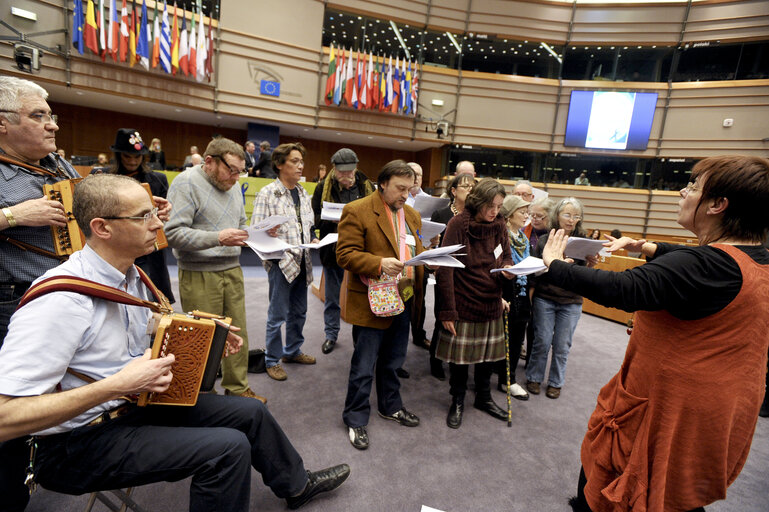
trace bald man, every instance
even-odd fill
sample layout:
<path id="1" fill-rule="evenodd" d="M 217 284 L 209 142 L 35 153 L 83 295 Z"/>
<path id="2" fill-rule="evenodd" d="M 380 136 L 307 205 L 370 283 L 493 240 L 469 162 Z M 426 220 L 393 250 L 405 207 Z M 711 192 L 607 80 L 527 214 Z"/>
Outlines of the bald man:
<path id="1" fill-rule="evenodd" d="M 464 161 L 460 161 L 457 165 L 455 171 L 455 176 L 464 173 L 471 173 L 475 178 L 476 174 L 474 164 L 471 162 L 466 160 Z"/>

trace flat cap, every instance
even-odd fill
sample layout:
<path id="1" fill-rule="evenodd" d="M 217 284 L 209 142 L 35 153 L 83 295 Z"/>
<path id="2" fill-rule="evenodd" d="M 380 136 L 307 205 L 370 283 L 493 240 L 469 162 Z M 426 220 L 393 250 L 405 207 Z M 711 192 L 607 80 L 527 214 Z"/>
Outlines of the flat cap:
<path id="1" fill-rule="evenodd" d="M 348 148 L 342 148 L 335 153 L 331 158 L 331 162 L 338 171 L 348 171 L 355 170 L 359 161 L 355 152 Z"/>

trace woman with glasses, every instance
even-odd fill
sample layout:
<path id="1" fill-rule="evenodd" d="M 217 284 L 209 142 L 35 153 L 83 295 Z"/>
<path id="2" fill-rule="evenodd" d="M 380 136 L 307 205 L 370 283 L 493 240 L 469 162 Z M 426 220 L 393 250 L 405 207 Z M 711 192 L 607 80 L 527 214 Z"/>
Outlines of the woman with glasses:
<path id="1" fill-rule="evenodd" d="M 450 200 L 450 204 L 444 208 L 436 211 L 431 215 L 431 221 L 446 224 L 453 218 L 464 210 L 466 199 L 476 184 L 475 177 L 470 173 L 461 173 L 453 178 L 448 185 L 446 193 Z M 440 333 L 440 322 L 436 321 L 429 348 L 430 358 L 430 365 L 431 375 L 440 380 L 445 380 L 445 375 L 442 362 L 435 357 L 435 351 Z M 438 315 L 440 294 L 436 294 L 434 305 L 435 318 L 437 319 Z M 433 242 L 434 247 L 440 246 L 443 234 L 439 234 Z"/>
<path id="2" fill-rule="evenodd" d="M 621 238 L 606 244 L 610 251 L 622 248 L 646 255 L 646 264 L 620 273 L 580 268 L 562 262 L 566 238 L 563 232 L 552 233 L 542 255 L 552 283 L 603 305 L 636 312 L 634 326 L 620 371 L 601 389 L 581 449 L 582 472 L 573 508 L 579 511 L 703 511 L 703 506 L 726 497 L 727 487 L 738 477 L 749 452 L 764 391 L 769 336 L 769 253 L 762 245 L 769 229 L 769 160 L 757 157 L 727 156 L 702 159 L 692 168 L 691 183 L 680 191 L 677 223 L 697 236 L 698 246 L 690 247 Z"/>
<path id="3" fill-rule="evenodd" d="M 534 251 L 537 247 L 539 238 L 547 233 L 550 228 L 550 221 L 555 202 L 551 199 L 546 197 L 533 200 L 529 208 L 530 223 L 524 229 L 524 233 L 529 239 L 531 250 Z"/>
<path id="4" fill-rule="evenodd" d="M 507 413 L 495 404 L 491 396 L 490 382 L 495 362 L 505 358 L 502 282 L 514 276 L 507 273 L 491 273 L 491 269 L 513 266 L 505 221 L 499 214 L 505 195 L 505 188 L 496 179 L 486 178 L 477 183 L 467 198 L 462 212 L 448 222 L 442 245 L 464 244 L 465 256 L 458 256 L 465 268 L 439 267 L 437 271 L 437 295 L 441 296 L 437 319 L 442 326 L 436 349 L 437 357 L 450 364 L 450 390 L 452 401 L 446 421 L 448 427 L 456 429 L 461 426 L 470 363 L 474 364 L 475 398 L 474 407 L 500 420 L 507 420 Z"/>
<path id="5" fill-rule="evenodd" d="M 120 128 L 116 135 L 115 144 L 109 148 L 114 152 L 114 166 L 108 172 L 115 174 L 119 174 L 131 177 L 142 183 L 148 183 L 156 204 L 160 207 L 159 216 L 163 222 L 167 221 L 170 210 L 170 204 L 165 200 L 169 187 L 167 178 L 164 174 L 153 171 L 148 167 L 148 155 L 150 151 L 143 141 L 138 131 L 134 129 Z M 149 276 L 152 281 L 171 303 L 175 301 L 165 260 L 165 248 L 153 252 L 136 260 L 136 264 Z"/>
<path id="6" fill-rule="evenodd" d="M 527 390 L 532 394 L 539 395 L 544 378 L 548 357 L 552 348 L 552 354 L 546 396 L 552 399 L 558 399 L 565 379 L 566 366 L 574 331 L 581 314 L 582 304 L 582 296 L 559 287 L 552 283 L 547 273 L 535 278 L 532 304 L 534 331 L 534 340 L 530 357 L 526 372 L 527 382 Z M 582 202 L 573 197 L 568 197 L 559 201 L 553 211 L 551 222 L 553 227 L 564 231 L 568 236 L 585 238 L 586 233 L 582 226 L 583 212 Z M 549 235 L 546 234 L 539 239 L 532 256 L 540 257 Z M 587 262 L 579 261 L 574 264 L 593 266 L 597 263 L 597 258 L 591 257 Z"/>

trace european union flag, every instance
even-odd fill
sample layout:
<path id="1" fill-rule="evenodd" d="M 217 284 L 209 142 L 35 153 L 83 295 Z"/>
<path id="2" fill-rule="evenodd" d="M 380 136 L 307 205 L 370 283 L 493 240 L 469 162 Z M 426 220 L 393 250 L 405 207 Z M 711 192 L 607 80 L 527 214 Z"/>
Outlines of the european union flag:
<path id="1" fill-rule="evenodd" d="M 280 82 L 271 81 L 267 80 L 261 80 L 260 85 L 260 93 L 263 95 L 268 95 L 278 97 L 280 96 Z"/>

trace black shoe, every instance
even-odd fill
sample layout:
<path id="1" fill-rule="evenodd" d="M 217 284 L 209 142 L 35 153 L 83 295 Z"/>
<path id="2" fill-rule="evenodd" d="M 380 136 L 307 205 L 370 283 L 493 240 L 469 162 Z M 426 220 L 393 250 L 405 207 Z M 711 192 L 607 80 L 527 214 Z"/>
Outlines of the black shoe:
<path id="1" fill-rule="evenodd" d="M 430 372 L 432 376 L 441 381 L 445 381 L 445 374 L 441 360 L 434 358 L 430 358 Z"/>
<path id="2" fill-rule="evenodd" d="M 475 408 L 481 410 L 498 419 L 503 421 L 507 421 L 508 417 L 507 412 L 499 407 L 493 400 L 490 396 L 489 398 L 481 399 L 476 398 L 474 405 Z"/>
<path id="3" fill-rule="evenodd" d="M 418 417 L 404 408 L 401 409 L 390 415 L 386 415 L 379 412 L 379 414 L 382 418 L 392 420 L 398 422 L 400 425 L 408 427 L 414 427 L 418 426 L 420 421 Z"/>
<path id="4" fill-rule="evenodd" d="M 335 346 L 336 342 L 335 340 L 327 339 L 326 339 L 322 346 L 322 353 L 324 354 L 328 354 L 332 352 Z"/>
<path id="5" fill-rule="evenodd" d="M 425 338 L 424 338 L 417 340 L 415 339 L 412 343 L 418 347 L 425 349 L 429 349 L 430 345 L 427 343 Z"/>
<path id="6" fill-rule="evenodd" d="M 366 428 L 366 426 L 362 426 L 358 427 L 348 427 L 348 432 L 349 438 L 351 443 L 356 449 L 363 450 L 367 449 L 369 445 L 369 440 Z"/>
<path id="7" fill-rule="evenodd" d="M 448 427 L 453 429 L 457 429 L 461 426 L 464 407 L 463 398 L 458 398 L 454 397 L 447 416 L 446 423 Z"/>
<path id="8" fill-rule="evenodd" d="M 396 374 L 399 378 L 408 379 L 410 376 L 409 372 L 402 368 L 398 368 L 397 370 L 396 368 Z"/>
<path id="9" fill-rule="evenodd" d="M 289 509 L 297 509 L 309 501 L 319 493 L 331 491 L 339 487 L 350 475 L 350 467 L 346 464 L 340 464 L 340 465 L 314 472 L 308 472 L 308 481 L 302 493 L 297 496 L 285 498 Z"/>

